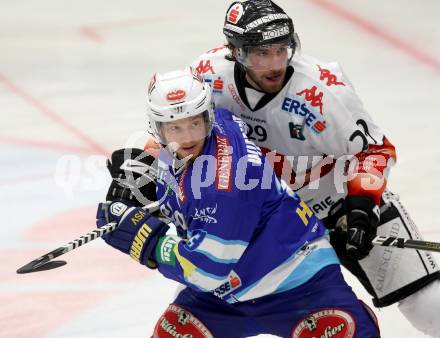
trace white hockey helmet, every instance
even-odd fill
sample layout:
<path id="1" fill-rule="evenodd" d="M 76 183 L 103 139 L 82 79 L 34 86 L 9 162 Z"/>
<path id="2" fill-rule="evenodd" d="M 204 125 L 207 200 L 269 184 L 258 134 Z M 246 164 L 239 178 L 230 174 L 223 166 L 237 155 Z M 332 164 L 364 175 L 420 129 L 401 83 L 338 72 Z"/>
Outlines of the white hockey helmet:
<path id="1" fill-rule="evenodd" d="M 147 103 L 148 131 L 159 141 L 163 144 L 167 144 L 160 131 L 161 123 L 174 121 L 198 115 L 203 114 L 207 128 L 206 133 L 206 137 L 211 134 L 214 118 L 214 106 L 211 97 L 211 90 L 208 84 L 204 82 L 203 77 L 191 67 L 188 67 L 184 70 L 174 71 L 162 74 L 157 73 L 153 75 L 148 88 Z"/>

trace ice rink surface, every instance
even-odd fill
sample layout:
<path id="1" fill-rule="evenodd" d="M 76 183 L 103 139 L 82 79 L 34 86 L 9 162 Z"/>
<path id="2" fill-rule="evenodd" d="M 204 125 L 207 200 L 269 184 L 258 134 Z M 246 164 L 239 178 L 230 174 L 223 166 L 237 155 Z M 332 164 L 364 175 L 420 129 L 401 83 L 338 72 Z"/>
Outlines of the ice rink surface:
<path id="1" fill-rule="evenodd" d="M 56 270 L 18 276 L 14 270 L 29 261 L 93 229 L 96 204 L 104 198 L 108 181 L 103 160 L 112 150 L 130 145 L 141 147 L 145 138 L 145 102 L 146 82 L 154 72 L 182 68 L 203 52 L 223 44 L 221 29 L 228 1 L 104 1 L 100 0 L 54 1 L 0 1 L 0 220 L 0 338 L 108 338 L 149 337 L 156 320 L 173 297 L 175 285 L 158 274 L 137 265 L 99 240 L 63 256 L 69 264 Z M 397 147 L 399 164 L 392 171 L 389 186 L 399 194 L 427 240 L 440 240 L 438 212 L 440 203 L 439 165 L 440 161 L 439 133 L 440 117 L 440 2 L 435 0 L 417 1 L 303 0 L 279 0 L 279 4 L 292 16 L 302 43 L 302 52 L 327 61 L 338 60 L 354 84 L 367 109 Z M 394 306 L 376 311 L 384 338 L 415 338 L 426 337 L 410 326 Z M 352 277 L 345 275 L 360 297 L 369 302 L 369 297 Z"/>

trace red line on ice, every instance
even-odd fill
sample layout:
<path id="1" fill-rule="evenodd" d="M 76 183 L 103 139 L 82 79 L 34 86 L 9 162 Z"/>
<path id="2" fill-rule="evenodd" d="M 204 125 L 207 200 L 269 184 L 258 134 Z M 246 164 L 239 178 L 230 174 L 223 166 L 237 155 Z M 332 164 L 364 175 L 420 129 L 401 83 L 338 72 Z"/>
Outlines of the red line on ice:
<path id="1" fill-rule="evenodd" d="M 19 137 L 9 136 L 0 136 L 0 144 L 10 144 L 23 147 L 30 148 L 43 148 L 57 151 L 61 151 L 63 152 L 68 151 L 81 154 L 85 154 L 90 155 L 93 151 L 90 149 L 76 146 L 72 145 L 39 140 L 37 139 L 27 139 Z"/>
<path id="2" fill-rule="evenodd" d="M 72 134 L 77 138 L 85 143 L 93 150 L 101 154 L 108 154 L 108 151 L 103 147 L 97 143 L 91 138 L 70 123 L 58 114 L 45 105 L 39 100 L 31 95 L 31 94 L 20 88 L 16 85 L 10 80 L 0 73 L 0 81 L 12 92 L 23 99 L 26 102 L 55 123 Z"/>
<path id="3" fill-rule="evenodd" d="M 440 60 L 427 54 L 422 52 L 416 47 L 408 43 L 404 40 L 392 34 L 381 27 L 366 19 L 334 3 L 327 0 L 310 0 L 310 3 L 316 5 L 332 14 L 349 22 L 358 28 L 375 37 L 385 42 L 389 45 L 409 56 L 421 63 L 427 65 L 437 72 L 440 72 Z"/>

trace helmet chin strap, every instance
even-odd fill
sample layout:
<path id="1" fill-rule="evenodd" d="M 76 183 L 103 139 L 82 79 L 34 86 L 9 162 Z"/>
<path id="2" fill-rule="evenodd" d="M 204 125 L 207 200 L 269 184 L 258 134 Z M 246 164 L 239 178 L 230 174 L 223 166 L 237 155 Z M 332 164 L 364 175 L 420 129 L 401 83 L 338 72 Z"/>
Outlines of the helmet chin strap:
<path id="1" fill-rule="evenodd" d="M 192 154 L 185 157 L 186 158 L 180 159 L 178 158 L 177 153 L 178 148 L 173 147 L 171 144 L 164 145 L 164 143 L 162 146 L 171 157 L 172 161 L 172 169 L 175 175 L 181 173 L 188 164 L 191 163 L 191 160 L 194 160 Z"/>

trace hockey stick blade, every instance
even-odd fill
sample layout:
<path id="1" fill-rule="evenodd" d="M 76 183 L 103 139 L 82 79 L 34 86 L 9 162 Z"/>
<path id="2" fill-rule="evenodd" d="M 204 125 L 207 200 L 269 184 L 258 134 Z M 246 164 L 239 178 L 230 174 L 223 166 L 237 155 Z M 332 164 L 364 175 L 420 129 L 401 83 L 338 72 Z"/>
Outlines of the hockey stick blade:
<path id="1" fill-rule="evenodd" d="M 80 237 L 79 238 L 44 255 L 26 264 L 20 268 L 16 271 L 18 274 L 22 274 L 53 269 L 62 266 L 67 263 L 64 261 L 51 261 L 55 258 L 66 253 L 86 244 L 95 239 L 101 237 L 105 234 L 113 231 L 116 229 L 117 225 L 114 221 L 96 229 L 89 233 Z M 152 212 L 158 209 L 159 203 L 157 202 L 153 202 L 148 205 L 143 207 L 143 209 Z"/>
<path id="2" fill-rule="evenodd" d="M 374 245 L 381 246 L 388 246 L 400 248 L 408 248 L 418 250 L 430 251 L 435 252 L 440 252 L 440 242 L 435 242 L 419 240 L 408 239 L 396 237 L 380 236 L 376 236 L 372 242 Z"/>
<path id="3" fill-rule="evenodd" d="M 113 222 L 105 225 L 100 228 L 96 229 L 89 233 L 80 237 L 79 238 L 44 255 L 30 262 L 17 270 L 17 273 L 21 274 L 52 269 L 64 265 L 60 263 L 51 264 L 46 268 L 42 268 L 47 264 L 51 263 L 52 259 L 64 254 L 86 244 L 95 239 L 101 237 L 105 234 L 110 232 L 117 228 L 117 224 Z"/>
<path id="4" fill-rule="evenodd" d="M 52 259 L 61 255 L 65 252 L 65 247 L 60 247 L 28 263 L 17 270 L 17 274 L 22 274 L 27 273 L 46 270 L 53 269 L 66 264 L 66 262 L 62 261 L 51 261 Z"/>
<path id="5" fill-rule="evenodd" d="M 44 271 L 54 269 L 67 264 L 67 262 L 62 260 L 57 260 L 55 261 L 49 261 L 46 263 L 42 265 L 37 265 L 36 266 L 35 261 L 33 261 L 18 269 L 17 272 L 19 274 L 24 274 L 33 272 Z"/>

